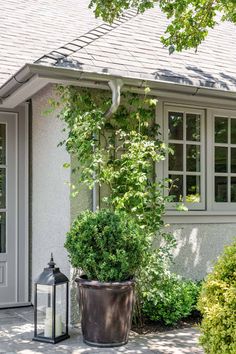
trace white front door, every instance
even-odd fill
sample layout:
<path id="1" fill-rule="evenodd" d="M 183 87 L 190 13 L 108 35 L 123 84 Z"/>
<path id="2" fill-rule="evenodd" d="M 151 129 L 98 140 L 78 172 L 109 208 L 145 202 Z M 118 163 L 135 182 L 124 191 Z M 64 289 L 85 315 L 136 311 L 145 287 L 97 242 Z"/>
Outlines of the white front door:
<path id="1" fill-rule="evenodd" d="M 20 277 L 19 270 L 25 269 L 24 262 L 28 262 L 28 260 L 20 259 L 20 250 L 22 246 L 19 244 L 23 241 L 20 236 L 19 209 L 22 203 L 19 199 L 20 194 L 19 191 L 20 187 L 19 172 L 19 164 L 21 164 L 19 150 L 19 113 L 0 112 L 0 307 L 13 306 L 19 304 L 22 300 L 20 285 Z M 29 275 L 25 274 L 26 278 Z"/>

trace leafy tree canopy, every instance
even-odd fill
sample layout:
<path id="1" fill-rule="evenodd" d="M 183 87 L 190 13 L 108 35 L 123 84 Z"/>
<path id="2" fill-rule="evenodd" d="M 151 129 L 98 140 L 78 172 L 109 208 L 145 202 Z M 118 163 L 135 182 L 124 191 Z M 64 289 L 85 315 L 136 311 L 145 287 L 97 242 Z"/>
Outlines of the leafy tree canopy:
<path id="1" fill-rule="evenodd" d="M 158 3 L 161 9 L 171 21 L 167 27 L 164 35 L 161 40 L 165 46 L 169 47 L 170 54 L 175 50 L 180 51 L 191 48 L 196 48 L 207 36 L 209 28 L 214 28 L 218 22 L 227 20 L 236 23 L 236 0 L 111 0 L 91 0 L 90 4 L 90 8 L 93 8 L 96 16 L 101 17 L 106 21 L 111 23 L 117 18 L 126 10 L 132 8 L 136 8 L 139 13 L 143 13 L 148 9 L 152 8 Z"/>

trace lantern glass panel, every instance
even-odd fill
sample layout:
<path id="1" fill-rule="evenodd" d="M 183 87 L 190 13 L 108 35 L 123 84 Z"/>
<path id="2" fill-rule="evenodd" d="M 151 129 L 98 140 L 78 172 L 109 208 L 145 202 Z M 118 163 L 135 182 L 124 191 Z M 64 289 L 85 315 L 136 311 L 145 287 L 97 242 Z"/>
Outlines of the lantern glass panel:
<path id="1" fill-rule="evenodd" d="M 65 284 L 60 284 L 56 286 L 56 302 L 55 306 L 56 312 L 55 310 L 56 315 L 55 320 L 55 335 L 56 337 L 62 335 L 66 333 L 66 321 L 67 301 L 66 297 L 67 291 L 67 284 L 63 283 Z"/>
<path id="2" fill-rule="evenodd" d="M 52 286 L 38 284 L 37 287 L 37 335 L 40 336 L 45 337 L 52 338 L 52 323 L 53 319 L 52 306 Z"/>

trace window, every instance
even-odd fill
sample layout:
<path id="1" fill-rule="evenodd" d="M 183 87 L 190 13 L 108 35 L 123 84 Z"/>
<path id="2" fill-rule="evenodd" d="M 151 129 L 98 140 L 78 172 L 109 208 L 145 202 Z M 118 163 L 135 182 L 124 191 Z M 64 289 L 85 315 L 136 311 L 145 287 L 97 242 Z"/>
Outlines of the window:
<path id="1" fill-rule="evenodd" d="M 166 161 L 165 175 L 169 177 L 172 181 L 170 193 L 172 196 L 174 202 L 183 202 L 191 209 L 205 209 L 205 185 L 204 181 L 205 169 L 205 155 L 204 146 L 205 142 L 204 131 L 204 111 L 200 110 L 182 109 L 175 107 L 166 107 L 165 116 L 165 139 L 173 152 L 173 154 L 169 154 L 168 158 Z"/>
<path id="2" fill-rule="evenodd" d="M 214 166 L 213 182 L 214 188 L 214 205 L 215 209 L 227 208 L 228 209 L 234 207 L 235 209 L 236 197 L 236 116 L 224 116 L 216 114 L 213 115 L 213 128 L 214 138 L 213 142 Z"/>
<path id="3" fill-rule="evenodd" d="M 166 105 L 164 109 L 164 119 L 163 123 L 164 139 L 173 152 L 165 161 L 164 166 L 164 176 L 169 177 L 172 181 L 170 193 L 174 199 L 169 208 L 174 210 L 177 202 L 182 202 L 187 206 L 189 210 L 196 210 L 217 211 L 226 212 L 230 210 L 236 212 L 236 112 L 223 110 L 183 108 L 178 106 Z"/>

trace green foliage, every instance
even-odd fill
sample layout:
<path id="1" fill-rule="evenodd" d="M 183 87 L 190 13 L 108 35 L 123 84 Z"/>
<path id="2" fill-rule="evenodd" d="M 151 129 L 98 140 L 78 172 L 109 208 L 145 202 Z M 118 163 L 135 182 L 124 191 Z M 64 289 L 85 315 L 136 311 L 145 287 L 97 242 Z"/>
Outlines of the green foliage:
<path id="1" fill-rule="evenodd" d="M 161 38 L 164 45 L 169 46 L 170 54 L 175 50 L 179 51 L 190 48 L 197 48 L 200 43 L 205 39 L 208 34 L 208 30 L 215 27 L 217 22 L 227 20 L 236 23 L 236 0 L 149 0 L 112 0 L 91 0 L 90 5 L 94 10 L 96 16 L 101 16 L 105 21 L 112 22 L 121 15 L 126 10 L 130 8 L 135 8 L 140 14 L 153 7 L 158 3 L 161 9 L 171 21 L 166 30 L 166 35 Z"/>
<path id="2" fill-rule="evenodd" d="M 109 96 L 104 91 L 90 90 L 58 86 L 59 102 L 50 102 L 57 109 L 60 103 L 62 107 L 59 116 L 66 124 L 65 132 L 67 136 L 63 143 L 76 162 L 73 171 L 78 177 L 78 186 L 82 183 L 91 188 L 95 186 L 106 188 L 109 192 L 103 203 L 107 209 L 93 213 L 88 211 L 80 215 L 75 221 L 68 235 L 65 246 L 68 251 L 72 265 L 77 268 L 82 268 L 89 278 L 104 281 L 114 281 L 125 280 L 137 274 L 152 253 L 151 245 L 155 237 L 166 240 L 168 247 L 174 243 L 173 238 L 163 231 L 163 216 L 165 212 L 165 203 L 170 200 L 166 195 L 165 190 L 169 181 L 158 181 L 156 175 L 158 163 L 164 160 L 168 150 L 161 140 L 155 120 L 156 99 L 147 95 L 151 92 L 147 87 L 142 95 L 123 93 L 121 103 L 118 110 L 113 116 L 108 118 L 105 114 L 111 103 Z M 73 189 L 75 196 L 78 188 L 74 185 Z"/>
<path id="3" fill-rule="evenodd" d="M 71 263 L 74 267 L 82 269 L 90 280 L 109 281 L 124 281 L 133 278 L 137 271 L 143 264 L 148 245 L 146 241 L 143 233 L 140 233 L 140 229 L 133 221 L 129 219 L 125 213 L 116 213 L 102 209 L 96 212 L 86 211 L 80 214 L 73 224 L 70 231 L 67 235 L 65 246 L 69 253 Z"/>
<path id="4" fill-rule="evenodd" d="M 154 98 L 147 96 L 147 88 L 142 96 L 130 93 L 122 93 L 122 102 L 117 112 L 109 119 L 104 113 L 111 104 L 109 96 L 99 91 L 59 86 L 58 91 L 63 108 L 60 113 L 60 117 L 66 124 L 67 139 L 61 144 L 65 144 L 67 151 L 75 156 L 77 163 L 72 172 L 80 173 L 78 180 L 78 185 L 82 183 L 91 188 L 95 186 L 105 187 L 109 192 L 104 205 L 110 209 L 126 212 L 128 216 L 134 218 L 139 226 L 144 229 L 147 238 L 161 233 L 161 229 L 164 225 L 162 217 L 165 211 L 165 202 L 169 198 L 165 196 L 164 190 L 167 186 L 168 181 L 157 181 L 154 164 L 164 160 L 168 149 L 159 138 L 158 126 L 155 122 L 155 107 L 157 102 Z M 78 189 L 74 185 L 74 195 Z M 57 108 L 58 102 L 52 103 Z"/>
<path id="5" fill-rule="evenodd" d="M 236 354 L 236 241 L 230 246 L 226 247 L 224 252 L 215 265 L 213 272 L 209 274 L 203 286 L 198 306 L 203 316 L 203 318 L 200 329 L 202 334 L 201 333 L 200 341 L 204 349 L 207 354 Z"/>
<path id="6" fill-rule="evenodd" d="M 164 160 L 168 150 L 161 140 L 155 120 L 156 99 L 147 95 L 151 92 L 147 87 L 141 96 L 136 94 L 128 93 L 122 94 L 122 101 L 118 110 L 113 116 L 108 118 L 105 114 L 111 103 L 109 96 L 105 93 L 100 91 L 58 86 L 59 101 L 51 101 L 51 106 L 55 108 L 62 106 L 59 116 L 66 124 L 65 132 L 68 136 L 61 144 L 66 146 L 67 151 L 72 154 L 76 162 L 73 171 L 78 177 L 78 186 L 82 183 L 91 188 L 95 186 L 104 187 L 110 192 L 103 202 L 106 208 L 96 212 L 85 211 L 75 220 L 67 237 L 65 245 L 73 266 L 82 269 L 90 279 L 96 279 L 100 281 L 119 281 L 126 280 L 138 274 L 144 303 L 143 311 L 153 319 L 161 319 L 167 324 L 175 322 L 181 317 L 186 316 L 193 308 L 195 289 L 192 283 L 180 282 L 177 276 L 171 275 L 166 264 L 166 258 L 171 259 L 171 250 L 175 243 L 172 236 L 163 231 L 164 224 L 163 219 L 166 201 L 170 201 L 165 192 L 169 180 L 158 181 L 156 176 L 158 163 Z M 165 248 L 161 247 L 153 253 L 151 245 L 155 236 L 159 241 L 165 239 Z M 74 196 L 77 192 L 77 186 L 73 186 Z M 66 168 L 71 167 L 65 163 Z M 142 268 L 145 264 L 149 265 Z"/>
<path id="7" fill-rule="evenodd" d="M 121 16 L 125 10 L 128 10 L 129 8 L 133 8 L 137 9 L 138 12 L 142 13 L 146 10 L 153 7 L 155 2 L 157 1 L 153 0 L 117 0 L 113 1 L 107 0 L 91 0 L 89 6 L 90 8 L 94 8 L 94 12 L 96 16 L 97 17 L 101 17 L 106 21 L 111 23 L 112 22 L 117 18 Z"/>
<path id="8" fill-rule="evenodd" d="M 199 284 L 190 280 L 185 280 L 174 273 L 170 272 L 171 250 L 173 246 L 173 241 L 171 242 L 167 242 L 167 246 L 158 249 L 152 253 L 148 261 L 148 263 L 141 271 L 139 282 L 142 311 L 144 316 L 154 321 L 161 321 L 167 325 L 173 325 L 179 320 L 190 315 L 192 311 L 196 308 L 197 299 L 199 294 L 200 288 Z"/>

